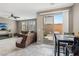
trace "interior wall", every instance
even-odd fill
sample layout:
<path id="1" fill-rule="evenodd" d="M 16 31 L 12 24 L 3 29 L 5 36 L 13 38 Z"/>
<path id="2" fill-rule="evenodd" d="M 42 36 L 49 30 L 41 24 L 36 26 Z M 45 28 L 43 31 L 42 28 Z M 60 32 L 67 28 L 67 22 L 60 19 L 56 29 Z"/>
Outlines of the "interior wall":
<path id="1" fill-rule="evenodd" d="M 73 7 L 73 28 L 74 32 L 79 32 L 79 3 L 75 3 Z"/>
<path id="2" fill-rule="evenodd" d="M 38 15 L 37 18 L 37 40 L 38 38 L 37 42 L 40 43 L 41 42 L 42 44 L 43 40 L 43 23 L 44 19 L 43 21 L 44 17 L 45 16 Z"/>
<path id="3" fill-rule="evenodd" d="M 7 30 L 11 30 L 12 33 L 16 33 L 16 21 L 9 19 L 4 18 L 0 18 L 0 23 L 7 23 L 7 28 L 8 26 Z"/>
<path id="4" fill-rule="evenodd" d="M 73 33 L 73 5 L 69 10 L 69 32 L 72 33 Z"/>
<path id="5" fill-rule="evenodd" d="M 63 34 L 64 32 L 68 33 L 69 31 L 69 10 L 65 10 L 63 13 Z"/>

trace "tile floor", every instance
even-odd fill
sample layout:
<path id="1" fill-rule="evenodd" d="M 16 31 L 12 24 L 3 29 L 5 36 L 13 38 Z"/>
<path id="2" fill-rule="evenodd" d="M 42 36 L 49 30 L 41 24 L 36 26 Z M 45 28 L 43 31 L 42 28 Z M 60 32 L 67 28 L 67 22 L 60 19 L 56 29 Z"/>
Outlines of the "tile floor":
<path id="1" fill-rule="evenodd" d="M 31 45 L 23 49 L 19 48 L 18 49 L 15 45 L 15 41 L 16 43 L 17 38 L 7 38 L 9 39 L 0 40 L 0 55 L 3 56 L 51 56 L 55 54 L 53 52 L 54 50 L 52 45 L 40 44 L 38 44 L 34 43 L 36 44 L 31 44 Z"/>
<path id="2" fill-rule="evenodd" d="M 21 48 L 17 48 L 15 45 L 17 38 L 15 37 L 13 38 L 11 38 L 0 40 L 0 56 L 54 56 L 54 45 L 40 44 L 35 43 L 30 45 L 30 46 L 27 47 L 23 49 Z"/>
<path id="3" fill-rule="evenodd" d="M 8 54 L 6 55 L 11 56 L 50 56 L 54 55 L 53 52 L 53 50 L 51 46 L 44 44 L 33 44 L 29 46 L 28 47 L 23 49 L 19 49 L 15 51 Z"/>

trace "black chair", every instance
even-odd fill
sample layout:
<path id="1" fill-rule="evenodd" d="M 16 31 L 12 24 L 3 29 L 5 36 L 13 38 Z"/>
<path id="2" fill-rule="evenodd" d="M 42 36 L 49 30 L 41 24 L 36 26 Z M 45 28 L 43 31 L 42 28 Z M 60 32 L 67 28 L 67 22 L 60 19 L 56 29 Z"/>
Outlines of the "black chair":
<path id="1" fill-rule="evenodd" d="M 74 56 L 79 56 L 79 37 L 74 37 L 74 40 L 72 50 Z"/>
<path id="2" fill-rule="evenodd" d="M 58 51 L 58 46 L 57 35 L 58 35 L 60 34 L 55 34 L 54 32 L 55 42 L 55 47 L 54 51 L 55 49 L 54 53 L 55 57 Z M 60 51 L 60 52 L 65 54 L 66 56 L 66 45 L 68 44 L 64 43 L 61 42 L 60 45 L 63 49 L 62 48 L 63 52 Z"/>
<path id="3" fill-rule="evenodd" d="M 65 31 L 64 35 L 74 35 L 74 33 L 66 33 Z M 72 45 L 74 43 L 68 43 L 68 45 Z"/>
<path id="4" fill-rule="evenodd" d="M 74 35 L 74 33 L 66 33 L 65 31 L 64 35 Z"/>
<path id="5" fill-rule="evenodd" d="M 72 51 L 71 51 L 73 43 L 71 42 L 67 44 L 69 45 L 66 46 L 66 54 L 68 57 L 69 53 L 72 53 Z M 70 33 L 66 32 L 65 31 L 64 35 L 74 35 L 73 31 L 72 33 L 68 32 Z"/>
<path id="6" fill-rule="evenodd" d="M 79 37 L 74 37 L 74 41 L 72 46 L 70 50 L 68 46 L 69 46 L 68 44 L 67 49 L 66 52 L 67 50 L 67 55 L 71 55 L 69 54 L 72 53 L 74 57 L 75 56 L 79 56 Z M 70 51 L 71 49 L 71 52 Z"/>

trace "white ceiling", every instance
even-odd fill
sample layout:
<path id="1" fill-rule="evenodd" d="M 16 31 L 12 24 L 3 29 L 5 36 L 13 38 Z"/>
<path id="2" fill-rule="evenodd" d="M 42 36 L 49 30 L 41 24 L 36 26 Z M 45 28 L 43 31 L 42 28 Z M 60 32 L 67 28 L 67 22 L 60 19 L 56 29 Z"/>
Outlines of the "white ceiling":
<path id="1" fill-rule="evenodd" d="M 55 4 L 49 3 L 0 3 L 0 17 L 9 17 L 12 12 L 15 16 L 18 16 L 25 19 L 35 18 L 36 17 L 36 13 L 40 11 L 42 11 L 48 9 L 52 9 L 59 8 L 68 7 L 74 4 L 72 3 L 53 3 Z"/>

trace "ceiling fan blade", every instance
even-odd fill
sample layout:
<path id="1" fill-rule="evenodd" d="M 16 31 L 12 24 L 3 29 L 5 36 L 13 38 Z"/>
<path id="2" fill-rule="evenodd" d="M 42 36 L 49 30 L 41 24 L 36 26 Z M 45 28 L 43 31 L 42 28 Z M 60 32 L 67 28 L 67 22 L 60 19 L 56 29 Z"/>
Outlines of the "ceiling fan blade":
<path id="1" fill-rule="evenodd" d="M 21 18 L 19 17 L 13 17 L 16 19 L 17 18 Z"/>
<path id="2" fill-rule="evenodd" d="M 7 18 L 11 18 L 11 17 L 15 19 L 19 18 L 21 17 L 15 16 L 14 15 L 12 12 L 11 15 Z"/>
<path id="3" fill-rule="evenodd" d="M 16 18 L 21 18 L 17 16 L 16 16 Z"/>
<path id="4" fill-rule="evenodd" d="M 14 17 L 13 13 L 12 15 L 11 13 L 11 17 Z"/>

